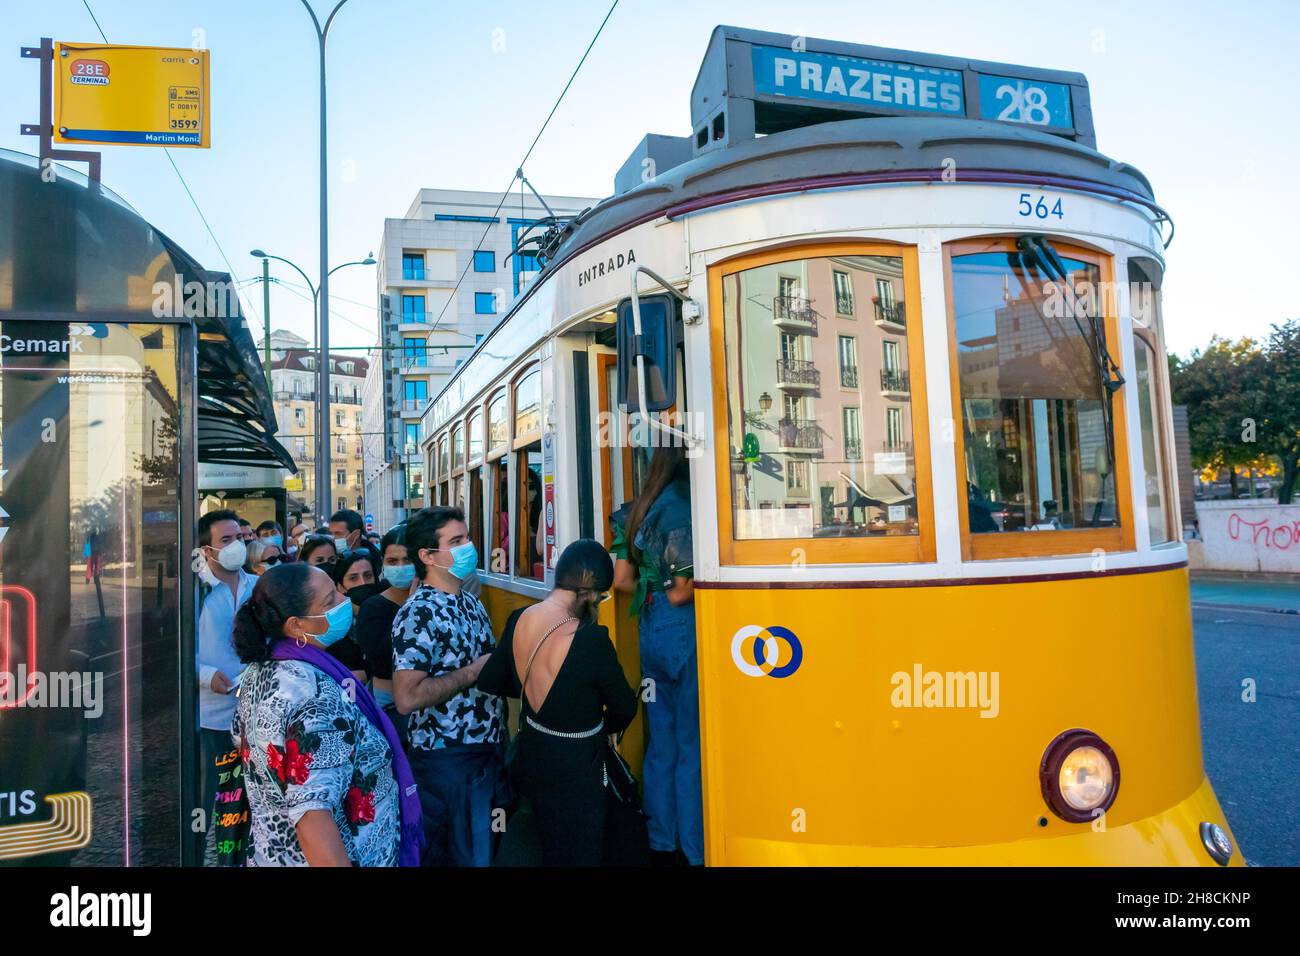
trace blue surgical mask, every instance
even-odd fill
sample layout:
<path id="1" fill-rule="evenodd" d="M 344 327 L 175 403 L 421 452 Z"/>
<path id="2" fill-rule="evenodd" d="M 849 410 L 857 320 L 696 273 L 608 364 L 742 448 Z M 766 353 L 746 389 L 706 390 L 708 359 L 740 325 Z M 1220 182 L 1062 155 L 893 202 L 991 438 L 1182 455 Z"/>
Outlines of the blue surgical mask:
<path id="1" fill-rule="evenodd" d="M 345 535 L 344 537 L 334 537 L 333 541 L 339 557 L 343 557 L 351 553 L 347 543 L 348 539 Z"/>
<path id="2" fill-rule="evenodd" d="M 310 635 L 324 647 L 328 648 L 349 634 L 353 621 L 353 607 L 351 601 L 345 600 L 322 615 L 310 615 L 306 617 L 324 617 L 327 621 L 327 630 L 322 634 L 316 634 Z"/>
<path id="3" fill-rule="evenodd" d="M 274 534 L 265 537 L 262 539 L 264 543 L 274 544 L 278 548 L 283 548 L 283 537 L 279 534 Z"/>
<path id="4" fill-rule="evenodd" d="M 415 567 L 411 564 L 396 566 L 384 566 L 384 576 L 390 586 L 400 589 L 408 589 L 414 578 Z"/>
<path id="5" fill-rule="evenodd" d="M 453 576 L 462 581 L 477 569 L 478 561 L 478 553 L 473 541 L 448 549 L 428 549 L 435 551 L 448 551 L 452 556 L 452 565 L 445 569 Z"/>

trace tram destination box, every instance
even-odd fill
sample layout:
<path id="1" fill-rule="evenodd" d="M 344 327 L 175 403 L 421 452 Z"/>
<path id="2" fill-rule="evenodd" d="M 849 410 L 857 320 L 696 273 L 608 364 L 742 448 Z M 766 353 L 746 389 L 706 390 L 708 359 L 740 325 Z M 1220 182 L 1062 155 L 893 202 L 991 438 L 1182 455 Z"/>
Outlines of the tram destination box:
<path id="1" fill-rule="evenodd" d="M 692 147 L 695 155 L 770 133 L 834 120 L 866 116 L 929 116 L 988 120 L 1026 126 L 1096 148 L 1088 85 L 1082 74 L 721 26 L 714 29 L 691 95 Z"/>

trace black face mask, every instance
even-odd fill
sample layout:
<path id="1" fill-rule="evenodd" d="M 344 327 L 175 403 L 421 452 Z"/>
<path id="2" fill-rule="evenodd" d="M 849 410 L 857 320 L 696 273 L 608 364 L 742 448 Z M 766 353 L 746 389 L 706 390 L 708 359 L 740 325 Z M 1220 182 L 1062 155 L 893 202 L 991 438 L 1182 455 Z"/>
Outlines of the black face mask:
<path id="1" fill-rule="evenodd" d="M 346 594 L 353 604 L 359 606 L 371 597 L 382 592 L 385 588 L 383 584 L 379 583 L 370 583 L 356 586 L 348 590 Z"/>

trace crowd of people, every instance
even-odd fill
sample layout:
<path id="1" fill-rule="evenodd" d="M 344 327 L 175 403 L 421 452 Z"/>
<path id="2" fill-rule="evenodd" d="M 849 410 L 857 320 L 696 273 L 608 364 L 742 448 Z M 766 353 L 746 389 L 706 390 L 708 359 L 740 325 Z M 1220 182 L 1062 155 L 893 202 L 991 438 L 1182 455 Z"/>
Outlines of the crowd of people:
<path id="1" fill-rule="evenodd" d="M 201 800 L 213 807 L 223 755 L 238 751 L 248 818 L 245 865 L 485 866 L 503 862 L 587 866 L 648 862 L 659 865 L 703 865 L 704 853 L 688 463 L 681 449 L 657 449 L 641 494 L 612 516 L 613 547 L 584 538 L 566 546 L 553 569 L 553 587 L 544 598 L 511 614 L 498 636 L 480 596 L 479 555 L 461 510 L 444 506 L 424 508 L 381 536 L 368 532 L 359 513 L 339 510 L 321 533 L 294 521 L 287 536 L 274 520 L 254 527 L 231 510 L 209 511 L 199 521 L 201 600 L 197 642 Z M 610 770 L 619 737 L 637 716 L 638 694 L 629 684 L 597 610 L 615 589 L 626 592 L 639 623 L 642 683 L 649 735 L 643 770 L 644 852 L 612 838 Z M 524 829 L 534 835 L 528 853 L 504 844 Z M 520 700 L 515 734 L 509 731 L 507 698 Z M 217 860 L 209 837 L 204 861 Z"/>

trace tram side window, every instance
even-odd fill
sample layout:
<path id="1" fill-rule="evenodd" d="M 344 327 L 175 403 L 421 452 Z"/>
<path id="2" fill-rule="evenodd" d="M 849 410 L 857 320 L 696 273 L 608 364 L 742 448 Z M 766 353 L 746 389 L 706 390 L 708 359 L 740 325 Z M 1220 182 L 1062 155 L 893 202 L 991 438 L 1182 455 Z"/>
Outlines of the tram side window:
<path id="1" fill-rule="evenodd" d="M 506 455 L 489 464 L 488 473 L 491 486 L 492 518 L 490 528 L 491 551 L 488 561 L 487 569 L 495 573 L 510 574 L 511 527 L 509 510 L 510 476 L 510 457 Z"/>
<path id="2" fill-rule="evenodd" d="M 970 533 L 987 533 L 1116 527 L 1115 463 L 1102 382 L 1092 351 L 1090 312 L 1095 312 L 1100 269 L 1094 264 L 1063 257 L 1066 272 L 1077 291 L 1095 290 L 1068 302 L 1042 272 L 1026 267 L 1015 252 L 995 251 L 953 256 L 951 274 Z"/>
<path id="3" fill-rule="evenodd" d="M 919 535 L 910 366 L 905 314 L 916 305 L 898 297 L 869 315 L 871 322 L 853 321 L 846 297 L 847 289 L 903 288 L 904 260 L 894 256 L 842 255 L 798 259 L 754 267 L 722 276 L 727 381 L 733 538 L 737 540 Z M 886 340 L 897 342 L 896 350 L 883 348 Z M 886 353 L 895 365 L 885 367 Z"/>
<path id="4" fill-rule="evenodd" d="M 483 506 L 483 469 L 480 467 L 469 470 L 468 497 L 466 512 L 470 537 L 475 544 L 478 554 L 478 568 L 487 570 L 488 549 L 485 545 L 484 537 Z"/>
<path id="5" fill-rule="evenodd" d="M 519 504 L 515 524 L 515 572 L 517 577 L 541 581 L 545 577 L 541 544 L 538 539 L 542 506 L 542 457 L 541 442 L 537 441 L 516 452 L 517 476 L 516 500 Z"/>

